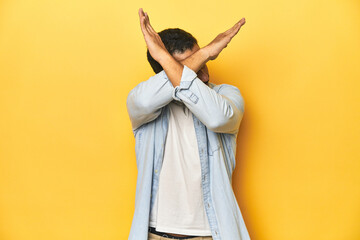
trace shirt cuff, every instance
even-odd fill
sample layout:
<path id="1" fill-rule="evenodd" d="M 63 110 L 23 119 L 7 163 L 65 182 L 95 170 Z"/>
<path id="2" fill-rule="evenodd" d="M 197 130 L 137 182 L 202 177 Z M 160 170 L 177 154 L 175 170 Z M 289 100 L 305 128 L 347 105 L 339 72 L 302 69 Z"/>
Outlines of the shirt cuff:
<path id="1" fill-rule="evenodd" d="M 191 69 L 185 65 L 184 66 L 180 82 L 180 85 L 175 87 L 172 95 L 174 99 L 178 101 L 183 101 L 179 98 L 178 93 L 178 92 L 184 89 L 189 89 L 194 80 L 197 78 L 197 74 Z M 193 95 L 192 93 L 191 95 Z"/>
<path id="2" fill-rule="evenodd" d="M 173 91 L 174 89 L 173 85 L 168 77 L 165 72 L 165 70 L 163 70 L 157 74 L 160 74 L 161 77 L 166 80 L 166 81 L 171 87 Z"/>

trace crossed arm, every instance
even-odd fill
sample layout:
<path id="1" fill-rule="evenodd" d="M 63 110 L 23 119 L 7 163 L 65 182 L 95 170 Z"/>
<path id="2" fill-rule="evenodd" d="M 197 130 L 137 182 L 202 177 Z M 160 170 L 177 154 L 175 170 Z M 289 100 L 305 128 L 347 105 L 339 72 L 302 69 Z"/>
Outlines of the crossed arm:
<path id="1" fill-rule="evenodd" d="M 167 51 L 159 36 L 151 26 L 148 15 L 140 9 L 139 13 L 141 29 L 149 51 L 153 58 L 160 63 L 164 70 L 141 83 L 131 90 L 127 98 L 127 107 L 131 120 L 134 133 L 144 124 L 155 119 L 160 115 L 162 108 L 173 100 L 182 101 L 199 120 L 211 130 L 215 132 L 230 133 L 237 133 L 244 111 L 244 102 L 239 90 L 234 86 L 226 84 L 221 84 L 220 88 L 216 91 L 210 88 L 197 77 L 196 72 L 200 70 L 207 61 L 215 59 L 237 33 L 245 22 L 243 18 L 231 28 L 225 32 L 218 35 L 211 43 L 197 51 L 182 61 L 178 62 Z"/>

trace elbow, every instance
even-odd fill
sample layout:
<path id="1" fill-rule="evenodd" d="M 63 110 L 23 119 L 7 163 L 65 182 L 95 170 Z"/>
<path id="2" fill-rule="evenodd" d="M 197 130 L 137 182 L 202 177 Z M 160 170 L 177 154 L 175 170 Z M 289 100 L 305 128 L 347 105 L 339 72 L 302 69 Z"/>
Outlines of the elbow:
<path id="1" fill-rule="evenodd" d="M 234 134 L 238 132 L 243 115 L 242 111 L 233 114 L 229 116 L 222 115 L 215 118 L 210 121 L 207 128 L 214 132 Z"/>
<path id="2" fill-rule="evenodd" d="M 207 128 L 214 132 L 227 132 L 231 131 L 232 126 L 234 121 L 231 119 L 223 117 L 219 118 L 217 118 L 213 119 L 209 122 Z"/>
<path id="3" fill-rule="evenodd" d="M 227 123 L 229 119 L 228 119 L 223 116 L 218 116 L 213 118 L 212 118 L 210 122 L 208 123 L 208 127 L 209 129 L 214 131 L 214 130 L 222 128 Z"/>
<path id="4" fill-rule="evenodd" d="M 152 111 L 151 106 L 151 101 L 146 100 L 142 97 L 138 95 L 135 96 L 132 91 L 128 94 L 128 96 L 126 102 L 127 107 L 129 111 L 136 111 L 145 114 Z"/>

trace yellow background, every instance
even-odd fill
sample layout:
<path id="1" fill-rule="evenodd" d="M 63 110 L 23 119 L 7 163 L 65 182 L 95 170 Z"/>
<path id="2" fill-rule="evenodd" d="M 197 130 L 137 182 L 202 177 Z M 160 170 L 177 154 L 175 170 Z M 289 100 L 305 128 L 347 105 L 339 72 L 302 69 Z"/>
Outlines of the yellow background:
<path id="1" fill-rule="evenodd" d="M 148 13 L 155 30 L 159 31 L 169 27 L 179 27 L 193 34 L 203 46 L 242 17 L 246 17 L 246 23 L 228 46 L 215 61 L 208 63 L 211 81 L 217 84 L 228 83 L 238 86 L 245 100 L 245 114 L 238 138 L 237 163 L 233 178 L 234 190 L 252 240 L 360 240 L 360 126 L 360 4 L 359 0 L 299 1 L 274 0 L 236 1 L 108 1 L 71 0 L 39 1 L 2 0 L 0 7 L 0 240 L 122 240 L 128 238 L 134 207 L 137 170 L 135 160 L 134 140 L 126 108 L 126 96 L 133 87 L 153 74 L 146 58 L 146 47 L 139 25 L 137 11 L 142 6 Z"/>

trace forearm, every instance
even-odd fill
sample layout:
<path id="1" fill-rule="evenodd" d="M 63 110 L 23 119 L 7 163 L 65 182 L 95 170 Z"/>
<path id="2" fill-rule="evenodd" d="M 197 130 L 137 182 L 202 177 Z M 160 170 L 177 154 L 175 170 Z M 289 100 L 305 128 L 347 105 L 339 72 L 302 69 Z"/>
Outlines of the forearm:
<path id="1" fill-rule="evenodd" d="M 185 65 L 191 69 L 195 72 L 198 72 L 209 60 L 209 54 L 206 47 L 205 48 L 201 48 L 197 51 L 185 59 L 181 61 L 181 64 Z"/>
<path id="2" fill-rule="evenodd" d="M 174 88 L 163 70 L 155 75 L 150 77 L 148 80 L 141 82 L 132 89 L 129 93 L 126 101 L 127 109 L 129 114 L 133 129 L 134 130 L 141 126 L 141 125 L 145 123 L 153 120 L 159 116 L 161 112 L 161 108 L 169 103 L 173 100 L 172 93 Z"/>
<path id="3" fill-rule="evenodd" d="M 195 72 L 197 72 L 205 65 L 208 60 L 209 62 L 209 56 L 206 50 L 207 49 L 201 48 L 190 56 L 183 60 L 179 62 L 173 57 L 169 54 L 164 54 L 162 58 L 159 61 L 160 65 L 162 66 L 166 74 L 173 85 L 175 87 L 180 85 L 181 77 L 183 70 L 184 65 L 185 65 L 189 68 Z"/>
<path id="4" fill-rule="evenodd" d="M 237 133 L 244 111 L 244 101 L 238 88 L 228 84 L 224 84 L 216 85 L 213 89 L 205 84 L 197 77 L 196 73 L 185 65 L 184 66 L 184 70 L 180 86 L 175 87 L 173 96 L 175 100 L 183 102 L 190 111 L 211 131 L 232 134 Z"/>

